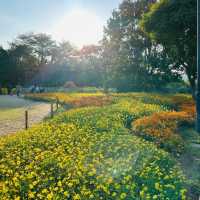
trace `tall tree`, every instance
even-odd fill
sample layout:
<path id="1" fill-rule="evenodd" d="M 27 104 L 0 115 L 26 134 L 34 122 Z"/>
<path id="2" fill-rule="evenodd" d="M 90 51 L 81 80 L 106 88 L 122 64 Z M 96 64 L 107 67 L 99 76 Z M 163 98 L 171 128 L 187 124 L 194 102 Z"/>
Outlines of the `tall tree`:
<path id="1" fill-rule="evenodd" d="M 36 34 L 32 33 L 28 33 L 26 34 L 22 34 L 18 36 L 15 42 L 16 44 L 21 45 L 25 45 L 32 49 L 32 53 L 38 58 L 38 64 L 41 65 L 49 63 L 52 59 L 52 50 L 53 52 L 56 46 L 56 42 L 53 40 L 52 40 L 51 36 L 43 33 Z"/>
<path id="2" fill-rule="evenodd" d="M 8 52 L 10 61 L 10 65 L 11 65 L 13 69 L 12 70 L 13 76 L 15 76 L 16 77 L 15 82 L 15 84 L 19 83 L 22 84 L 26 83 L 28 81 L 38 72 L 37 59 L 32 53 L 32 51 L 30 47 L 26 45 L 22 44 L 11 43 Z M 11 76 L 10 79 L 12 80 Z"/>
<path id="3" fill-rule="evenodd" d="M 200 4 L 197 0 L 198 7 L 197 18 L 198 19 L 197 22 L 198 31 L 196 32 L 198 33 L 197 36 L 197 42 L 198 46 L 197 51 L 197 59 L 198 57 L 197 62 L 198 60 L 197 65 L 197 72 L 198 70 L 197 79 L 197 96 L 196 100 L 197 108 L 197 130 L 200 134 L 200 48 L 199 50 L 200 46 Z"/>
<path id="4" fill-rule="evenodd" d="M 0 47 L 0 85 L 4 85 L 8 83 L 9 82 L 14 82 L 15 78 L 10 76 L 12 76 L 12 73 L 14 73 L 15 76 L 15 74 L 13 70 L 13 66 L 10 63 L 10 59 L 9 54 L 7 50 L 3 49 L 3 47 Z"/>
<path id="5" fill-rule="evenodd" d="M 63 41 L 61 42 L 53 48 L 52 49 L 51 51 L 52 55 L 52 60 L 51 62 L 53 63 L 62 64 L 66 63 L 70 61 L 70 58 L 73 54 L 76 49 L 75 48 L 70 42 L 66 41 Z"/>
<path id="6" fill-rule="evenodd" d="M 160 87 L 168 82 L 165 80 L 170 80 L 171 77 L 176 78 L 178 74 L 173 74 L 169 67 L 168 57 L 164 54 L 156 43 L 151 41 L 149 37 L 141 30 L 139 26 L 139 22 L 142 18 L 143 14 L 148 11 L 151 4 L 155 2 L 155 0 L 139 0 L 135 1 L 131 0 L 124 0 L 120 5 L 118 10 L 114 11 L 111 18 L 109 19 L 108 24 L 105 30 L 104 47 L 104 51 L 110 53 L 104 53 L 104 60 L 106 60 L 107 68 L 108 69 L 112 68 L 112 76 L 115 81 L 114 85 L 115 85 L 121 90 L 138 90 L 155 89 Z M 162 67 L 164 63 L 166 67 Z M 165 60 L 166 62 L 162 62 Z"/>
<path id="7" fill-rule="evenodd" d="M 179 71 L 183 71 L 186 73 L 192 89 L 193 96 L 195 96 L 196 83 L 197 73 L 196 67 L 197 59 L 196 51 L 197 47 L 196 45 L 197 33 L 196 35 L 197 30 L 196 26 L 197 18 L 197 0 L 161 0 L 154 4 L 151 8 L 149 12 L 145 14 L 141 22 L 141 26 L 146 33 L 155 41 L 162 45 L 165 51 L 173 60 L 172 66 L 174 70 Z"/>

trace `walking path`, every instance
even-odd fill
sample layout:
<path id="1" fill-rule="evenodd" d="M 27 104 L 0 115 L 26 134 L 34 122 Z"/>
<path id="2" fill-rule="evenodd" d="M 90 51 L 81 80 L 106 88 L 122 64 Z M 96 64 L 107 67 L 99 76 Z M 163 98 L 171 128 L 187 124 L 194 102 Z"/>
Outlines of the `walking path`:
<path id="1" fill-rule="evenodd" d="M 40 122 L 46 117 L 47 117 L 50 111 L 50 106 L 48 103 L 38 102 L 28 100 L 14 96 L 7 96 L 9 95 L 2 96 L 1 94 L 0 99 L 0 135 L 8 134 L 9 133 L 13 133 L 19 130 L 23 130 L 25 126 L 25 110 L 28 110 L 29 116 L 29 126 L 33 126 L 32 125 Z"/>

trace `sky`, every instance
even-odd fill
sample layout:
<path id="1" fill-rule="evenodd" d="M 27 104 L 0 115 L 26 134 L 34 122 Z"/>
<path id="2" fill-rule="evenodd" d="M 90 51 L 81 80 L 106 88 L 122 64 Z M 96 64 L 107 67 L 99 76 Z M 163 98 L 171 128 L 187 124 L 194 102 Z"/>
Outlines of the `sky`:
<path id="1" fill-rule="evenodd" d="M 9 42 L 15 39 L 17 35 L 30 32 L 51 34 L 53 38 L 58 41 L 66 40 L 69 41 L 76 46 L 79 47 L 90 44 L 97 44 L 100 39 L 101 41 L 103 34 L 103 26 L 105 26 L 107 21 L 111 15 L 113 9 L 117 8 L 121 1 L 122 0 L 0 0 L 0 45 L 7 48 Z"/>

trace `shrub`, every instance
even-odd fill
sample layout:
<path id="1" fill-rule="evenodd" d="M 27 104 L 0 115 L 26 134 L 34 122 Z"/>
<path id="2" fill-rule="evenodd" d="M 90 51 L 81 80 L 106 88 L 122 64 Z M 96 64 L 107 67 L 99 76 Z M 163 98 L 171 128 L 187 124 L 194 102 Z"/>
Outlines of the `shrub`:
<path id="1" fill-rule="evenodd" d="M 79 89 L 83 92 L 88 93 L 103 92 L 103 89 L 102 88 L 92 87 L 82 87 Z"/>
<path id="2" fill-rule="evenodd" d="M 176 104 L 177 110 L 178 110 L 186 112 L 187 114 L 193 118 L 197 117 L 196 116 L 196 108 L 195 103 L 191 96 L 185 95 L 181 95 L 183 96 L 178 96 L 172 97 L 172 101 L 175 106 Z"/>
<path id="3" fill-rule="evenodd" d="M 8 95 L 8 89 L 6 88 L 1 88 L 1 94 L 4 95 Z"/>
<path id="4" fill-rule="evenodd" d="M 77 87 L 75 83 L 73 81 L 69 81 L 65 83 L 64 86 L 66 88 L 76 88 Z"/>
<path id="5" fill-rule="evenodd" d="M 141 118 L 133 122 L 133 129 L 136 134 L 141 136 L 148 140 L 153 141 L 159 146 L 164 148 L 171 152 L 180 153 L 183 149 L 183 142 L 180 135 L 178 135 L 178 129 L 182 124 L 187 125 L 185 124 L 190 124 L 194 122 L 194 118 L 189 114 L 188 113 L 183 111 L 181 112 L 171 111 L 173 112 L 166 112 L 154 113 L 153 115 L 146 117 Z"/>
<path id="6" fill-rule="evenodd" d="M 12 95 L 16 94 L 16 90 L 17 92 L 16 88 L 12 88 L 11 93 Z"/>

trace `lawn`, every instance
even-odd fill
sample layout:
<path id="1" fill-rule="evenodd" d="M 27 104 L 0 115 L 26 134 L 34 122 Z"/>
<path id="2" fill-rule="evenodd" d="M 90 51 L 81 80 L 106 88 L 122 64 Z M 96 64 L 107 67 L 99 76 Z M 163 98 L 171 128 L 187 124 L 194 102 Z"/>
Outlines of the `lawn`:
<path id="1" fill-rule="evenodd" d="M 78 93 L 74 94 L 56 93 L 37 95 L 28 95 L 27 98 L 50 101 L 58 98 L 63 104 L 67 104 L 70 110 L 63 112 L 39 125 L 22 132 L 0 138 L 0 199 L 72 199 L 76 200 L 97 199 L 139 199 L 175 199 L 187 199 L 191 193 L 191 185 L 197 187 L 194 191 L 198 193 L 198 178 L 193 182 L 193 178 L 189 177 L 183 163 L 187 151 L 185 140 L 191 144 L 198 139 L 198 135 L 188 133 L 187 139 L 182 131 L 185 125 L 189 131 L 194 123 L 194 103 L 190 96 L 184 95 L 160 95 L 140 93 L 120 94 L 111 94 L 107 95 L 101 94 Z M 194 163 L 194 169 L 198 175 L 198 164 Z"/>

